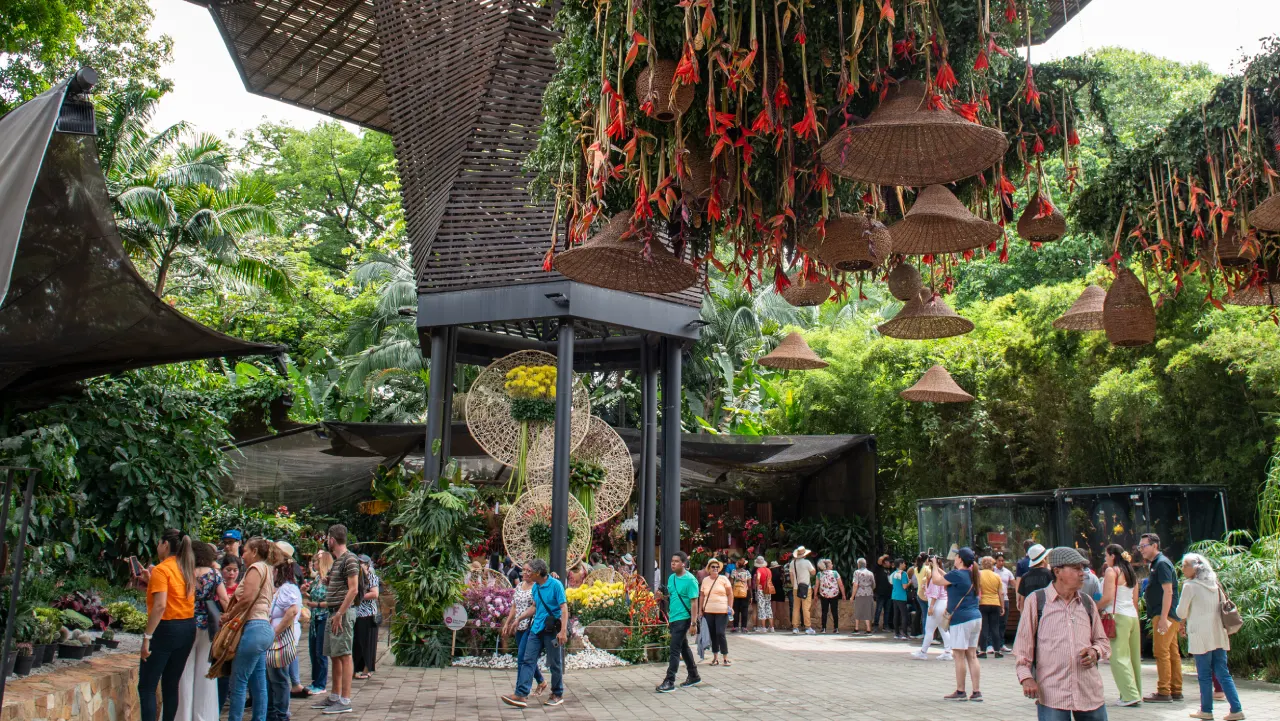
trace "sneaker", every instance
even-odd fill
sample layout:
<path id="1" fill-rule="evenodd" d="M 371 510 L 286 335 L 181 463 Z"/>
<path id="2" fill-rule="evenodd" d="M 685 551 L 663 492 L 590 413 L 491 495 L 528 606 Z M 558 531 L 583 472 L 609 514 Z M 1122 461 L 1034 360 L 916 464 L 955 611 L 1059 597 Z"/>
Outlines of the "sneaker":
<path id="1" fill-rule="evenodd" d="M 527 708 L 528 704 L 526 699 L 512 695 L 510 696 L 504 695 L 500 697 L 502 702 L 510 706 L 522 709 Z"/>
<path id="2" fill-rule="evenodd" d="M 1206 721 L 1213 721 L 1214 717 L 1211 712 L 1194 712 L 1188 715 L 1193 719 L 1198 719 Z"/>
<path id="3" fill-rule="evenodd" d="M 694 677 L 692 678 L 688 678 L 682 683 L 680 685 L 681 688 L 690 688 L 699 685 L 703 680 L 699 677 Z"/>
<path id="4" fill-rule="evenodd" d="M 328 715 L 334 715 L 352 713 L 354 708 L 348 703 L 338 703 L 323 710 L 321 714 Z"/>
<path id="5" fill-rule="evenodd" d="M 1134 707 L 1139 705 L 1142 703 L 1141 699 L 1135 699 L 1127 701 L 1123 700 L 1119 701 L 1116 705 L 1120 707 Z"/>
<path id="6" fill-rule="evenodd" d="M 1013 653 L 1013 649 L 1012 649 L 1006 645 L 1001 647 L 1001 652 L 1006 654 Z"/>
<path id="7" fill-rule="evenodd" d="M 1224 721 L 1244 721 L 1245 716 L 1242 710 L 1238 712 L 1233 712 L 1224 717 Z"/>
<path id="8" fill-rule="evenodd" d="M 1164 694 L 1155 693 L 1147 696 L 1143 699 L 1144 702 L 1151 703 L 1171 703 L 1173 699 L 1172 696 Z"/>
<path id="9" fill-rule="evenodd" d="M 943 652 L 939 657 L 939 661 L 953 661 L 954 658 L 951 652 Z"/>
<path id="10" fill-rule="evenodd" d="M 944 696 L 944 700 L 957 701 L 967 701 L 969 696 L 963 691 L 957 690 L 951 694 Z"/>
<path id="11" fill-rule="evenodd" d="M 1170 698 L 1174 701 L 1183 701 L 1184 697 L 1182 693 L 1173 693 Z"/>
<path id="12" fill-rule="evenodd" d="M 969 697 L 969 701 L 974 702 L 983 702 L 983 698 L 981 692 L 974 691 Z"/>
<path id="13" fill-rule="evenodd" d="M 815 635 L 816 633 L 814 629 L 810 628 L 809 628 L 805 630 L 805 634 L 808 635 Z"/>
<path id="14" fill-rule="evenodd" d="M 919 650 L 916 650 L 910 654 L 913 659 L 920 660 L 928 660 L 929 657 L 928 654 Z"/>
<path id="15" fill-rule="evenodd" d="M 317 688 L 313 686 L 306 687 L 306 689 L 309 695 L 313 696 L 326 693 L 326 690 L 322 688 Z"/>
<path id="16" fill-rule="evenodd" d="M 674 691 L 676 688 L 674 684 L 670 681 L 665 681 L 655 688 L 656 693 L 668 693 Z"/>
<path id="17" fill-rule="evenodd" d="M 994 658 L 999 659 L 1003 658 L 1004 657 L 1004 653 L 997 651 L 998 652 L 994 652 Z"/>
<path id="18" fill-rule="evenodd" d="M 977 658 L 981 659 L 985 659 L 988 657 L 988 653 L 984 651 L 977 654 Z"/>
<path id="19" fill-rule="evenodd" d="M 330 705 L 335 705 L 339 703 L 337 699 L 327 698 L 311 705 L 311 709 L 322 710 L 327 709 Z"/>
<path id="20" fill-rule="evenodd" d="M 799 628 L 795 628 L 793 627 L 792 631 L 793 635 L 797 635 L 801 633 L 800 629 Z"/>
<path id="21" fill-rule="evenodd" d="M 563 697 L 552 695 L 543 705 L 552 707 L 562 705 L 564 701 Z"/>

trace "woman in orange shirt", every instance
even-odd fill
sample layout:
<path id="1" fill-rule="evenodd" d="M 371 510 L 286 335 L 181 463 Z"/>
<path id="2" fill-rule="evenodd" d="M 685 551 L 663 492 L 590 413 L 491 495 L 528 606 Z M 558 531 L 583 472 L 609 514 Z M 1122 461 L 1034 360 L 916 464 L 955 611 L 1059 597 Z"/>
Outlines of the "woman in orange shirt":
<path id="1" fill-rule="evenodd" d="M 191 537 L 176 529 L 165 529 L 157 545 L 157 556 L 161 561 L 151 572 L 147 588 L 148 620 L 141 648 L 138 688 L 142 721 L 154 721 L 157 717 L 157 682 L 162 686 L 164 721 L 173 721 L 178 711 L 180 684 L 187 659 L 195 642 L 196 622 L 194 617 L 195 563 Z"/>

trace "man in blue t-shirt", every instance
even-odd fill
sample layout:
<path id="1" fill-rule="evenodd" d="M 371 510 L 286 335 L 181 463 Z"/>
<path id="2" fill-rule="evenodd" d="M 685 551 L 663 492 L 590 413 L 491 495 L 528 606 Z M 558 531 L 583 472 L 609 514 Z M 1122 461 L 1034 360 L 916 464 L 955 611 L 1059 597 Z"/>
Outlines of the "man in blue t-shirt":
<path id="1" fill-rule="evenodd" d="M 655 690 L 661 694 L 675 690 L 675 677 L 682 657 L 686 666 L 687 677 L 680 687 L 690 687 L 698 685 L 701 681 L 687 637 L 691 627 L 696 627 L 701 611 L 699 600 L 700 592 L 699 584 L 694 575 L 686 571 L 687 555 L 679 550 L 670 559 L 671 573 L 668 577 L 664 595 L 668 601 L 668 616 L 670 639 L 668 668 L 664 680 Z"/>
<path id="2" fill-rule="evenodd" d="M 549 577 L 547 563 L 539 558 L 525 564 L 525 571 L 534 583 L 532 590 L 533 604 L 515 620 L 515 624 L 532 617 L 529 636 L 525 640 L 523 650 L 518 661 L 518 673 L 514 695 L 500 697 L 504 703 L 519 708 L 527 708 L 535 670 L 542 652 L 546 651 L 548 669 L 551 675 L 551 696 L 544 705 L 557 706 L 563 704 L 563 652 L 567 637 L 568 610 L 564 587 L 558 579 Z"/>

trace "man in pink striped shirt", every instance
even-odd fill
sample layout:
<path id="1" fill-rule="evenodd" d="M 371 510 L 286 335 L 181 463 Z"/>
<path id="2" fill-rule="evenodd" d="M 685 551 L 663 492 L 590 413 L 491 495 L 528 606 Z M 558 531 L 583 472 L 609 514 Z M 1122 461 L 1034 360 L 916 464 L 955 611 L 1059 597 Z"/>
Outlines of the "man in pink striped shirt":
<path id="1" fill-rule="evenodd" d="M 1102 679 L 1097 664 L 1110 656 L 1110 644 L 1093 600 L 1081 593 L 1086 559 L 1074 548 L 1058 547 L 1049 552 L 1047 559 L 1054 579 L 1053 584 L 1028 596 L 1025 601 L 1014 648 L 1017 675 L 1026 697 L 1037 699 L 1038 721 L 1107 721 Z"/>

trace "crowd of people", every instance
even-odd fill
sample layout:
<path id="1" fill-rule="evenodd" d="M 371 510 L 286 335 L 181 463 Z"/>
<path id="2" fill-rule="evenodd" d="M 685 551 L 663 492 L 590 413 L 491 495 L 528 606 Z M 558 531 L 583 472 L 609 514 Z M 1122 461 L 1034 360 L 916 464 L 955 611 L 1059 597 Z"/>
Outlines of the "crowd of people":
<path id="1" fill-rule="evenodd" d="M 328 529 L 324 548 L 313 555 L 306 570 L 297 562 L 292 544 L 255 537 L 245 540 L 238 529 L 225 531 L 220 549 L 175 529 L 166 530 L 156 546 L 157 563 L 138 573 L 147 590 L 148 619 L 141 648 L 138 688 L 142 721 L 156 721 L 159 712 L 165 721 L 217 721 L 225 707 L 228 719 L 240 719 L 250 705 L 253 721 L 288 721 L 291 699 L 318 698 L 311 707 L 327 715 L 351 714 L 351 679 L 369 677 L 374 671 L 377 646 L 379 578 L 368 555 L 357 555 L 347 548 L 347 528 L 336 524 Z M 311 662 L 311 685 L 302 686 L 298 656 L 305 641 Z M 302 638 L 302 622 L 309 618 L 308 637 Z M 157 703 L 157 684 L 162 702 Z"/>

